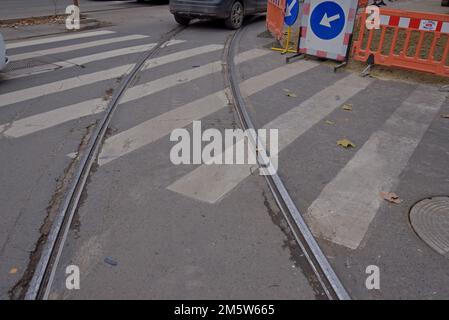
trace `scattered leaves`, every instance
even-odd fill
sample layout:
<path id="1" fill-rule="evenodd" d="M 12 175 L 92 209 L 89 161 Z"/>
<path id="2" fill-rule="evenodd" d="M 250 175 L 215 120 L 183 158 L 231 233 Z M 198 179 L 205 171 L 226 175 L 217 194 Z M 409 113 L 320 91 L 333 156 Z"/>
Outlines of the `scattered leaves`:
<path id="1" fill-rule="evenodd" d="M 334 121 L 330 120 L 325 120 L 325 123 L 330 125 L 334 125 L 336 123 Z"/>
<path id="2" fill-rule="evenodd" d="M 353 106 L 350 104 L 344 104 L 342 108 L 343 110 L 347 111 L 351 111 L 353 110 Z"/>
<path id="3" fill-rule="evenodd" d="M 286 96 L 291 97 L 297 97 L 297 95 L 289 89 L 282 89 L 285 93 L 286 91 Z"/>
<path id="4" fill-rule="evenodd" d="M 0 28 L 13 28 L 17 29 L 20 26 L 29 26 L 47 24 L 64 24 L 67 17 L 67 15 L 55 15 L 57 16 L 36 17 L 26 18 L 9 22 L 7 21 L 0 21 Z"/>
<path id="5" fill-rule="evenodd" d="M 399 204 L 402 202 L 402 198 L 401 200 L 398 195 L 393 192 L 381 192 L 380 195 L 383 199 L 391 203 L 398 204 Z"/>
<path id="6" fill-rule="evenodd" d="M 111 97 L 113 93 L 114 90 L 111 88 L 109 88 L 109 90 L 108 88 L 102 98 L 104 102 L 105 101 L 108 101 Z"/>
<path id="7" fill-rule="evenodd" d="M 349 148 L 351 147 L 355 148 L 357 146 L 354 143 L 349 140 L 345 138 L 343 139 L 341 139 L 337 141 L 337 145 L 339 145 L 345 148 Z"/>

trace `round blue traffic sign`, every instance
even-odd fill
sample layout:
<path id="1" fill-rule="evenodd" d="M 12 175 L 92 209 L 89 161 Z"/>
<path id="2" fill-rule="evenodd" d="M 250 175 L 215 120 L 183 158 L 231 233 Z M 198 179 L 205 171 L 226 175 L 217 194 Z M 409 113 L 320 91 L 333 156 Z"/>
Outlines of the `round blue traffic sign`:
<path id="1" fill-rule="evenodd" d="M 313 10 L 311 14 L 310 20 L 310 24 L 311 28 L 315 35 L 321 39 L 326 40 L 330 40 L 336 38 L 342 31 L 345 25 L 346 20 L 345 13 L 341 6 L 336 3 L 332 1 L 325 1 L 316 6 Z"/>
<path id="2" fill-rule="evenodd" d="M 299 0 L 287 0 L 285 12 L 284 23 L 288 26 L 289 26 L 293 25 L 296 21 L 298 17 L 299 11 Z"/>

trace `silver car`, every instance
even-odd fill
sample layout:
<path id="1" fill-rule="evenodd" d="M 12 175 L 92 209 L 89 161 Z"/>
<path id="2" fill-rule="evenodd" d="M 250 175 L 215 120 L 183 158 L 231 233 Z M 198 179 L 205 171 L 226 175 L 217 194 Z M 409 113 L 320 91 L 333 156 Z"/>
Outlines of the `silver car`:
<path id="1" fill-rule="evenodd" d="M 1 34 L 0 35 L 0 70 L 1 70 L 7 65 L 9 61 L 7 56 L 6 55 L 6 45 Z"/>

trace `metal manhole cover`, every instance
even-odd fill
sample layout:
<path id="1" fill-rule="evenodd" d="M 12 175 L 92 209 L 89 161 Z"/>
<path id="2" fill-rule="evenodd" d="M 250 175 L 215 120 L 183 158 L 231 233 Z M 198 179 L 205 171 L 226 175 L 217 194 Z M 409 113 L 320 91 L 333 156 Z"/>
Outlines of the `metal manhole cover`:
<path id="1" fill-rule="evenodd" d="M 436 251 L 449 259 L 449 197 L 433 197 L 421 201 L 414 205 L 410 211 L 410 221 L 413 228 L 420 238 Z"/>

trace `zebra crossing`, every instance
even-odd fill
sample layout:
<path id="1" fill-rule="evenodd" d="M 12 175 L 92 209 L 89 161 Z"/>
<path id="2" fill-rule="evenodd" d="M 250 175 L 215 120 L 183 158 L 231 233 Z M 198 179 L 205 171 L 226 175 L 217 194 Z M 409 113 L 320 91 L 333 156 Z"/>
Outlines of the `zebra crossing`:
<path id="1" fill-rule="evenodd" d="M 378 195 L 382 190 L 391 189 L 397 182 L 405 166 L 446 99 L 445 94 L 425 85 L 417 85 L 415 89 L 378 130 L 370 136 L 331 182 L 324 186 L 320 194 L 309 206 L 306 217 L 315 235 L 351 249 L 357 249 L 364 237 L 381 204 Z M 173 129 L 190 126 L 193 121 L 203 119 L 222 110 L 231 103 L 229 89 L 223 88 L 158 114 L 151 119 L 139 119 L 139 123 L 114 133 L 105 140 L 98 159 L 99 166 L 113 166 L 115 160 L 132 156 L 135 151 L 151 147 L 153 143 L 166 138 Z M 11 55 L 12 61 L 17 61 L 69 52 L 81 53 L 83 49 L 99 49 L 100 52 L 51 62 L 62 69 L 99 62 L 103 60 L 146 51 L 155 46 L 154 42 L 135 45 L 129 43 L 135 40 L 151 41 L 150 37 L 143 35 L 119 35 L 111 31 L 96 31 L 37 40 L 31 40 L 8 45 L 9 49 L 30 50 Z M 356 95 L 368 94 L 367 89 L 378 79 L 362 78 L 355 74 L 347 74 L 327 87 L 314 93 L 307 99 L 263 124 L 265 129 L 279 129 L 279 152 L 284 150 L 333 112 Z M 217 205 L 252 173 L 252 165 L 199 165 L 166 186 L 167 191 L 175 193 L 192 200 Z M 62 99 L 51 110 L 34 114 L 0 124 L 0 134 L 9 139 L 25 139 L 29 136 L 81 118 L 99 114 L 104 111 L 109 100 L 99 97 L 71 104 Z M 129 63 L 114 66 L 106 70 L 87 73 L 27 88 L 0 94 L 0 109 L 22 103 L 26 104 L 48 95 L 63 95 L 71 90 L 118 78 L 128 73 L 135 66 Z M 136 84 L 128 89 L 121 99 L 120 105 L 145 99 L 151 109 L 151 98 L 157 93 L 201 80 L 224 71 L 222 59 L 206 62 L 193 68 L 189 66 L 180 71 L 166 73 L 158 78 Z M 321 65 L 317 62 L 302 60 L 289 65 L 282 65 L 250 75 L 241 82 L 241 91 L 249 98 L 292 79 L 307 81 L 306 75 Z M 202 55 L 221 52 L 223 44 L 205 44 L 192 48 L 183 48 L 188 42 L 179 38 L 166 43 L 164 47 L 171 47 L 175 51 L 147 60 L 141 72 L 164 67 L 188 59 L 196 59 Z M 235 59 L 236 64 L 250 63 L 257 60 L 272 59 L 270 51 L 261 49 L 253 49 L 241 52 Z M 6 75 L 6 79 L 13 80 L 54 71 L 47 65 L 33 73 Z M 123 48 L 101 52 L 101 46 L 108 44 L 124 44 Z M 50 43 L 55 48 L 33 51 L 33 46 Z M 89 40 L 80 44 L 64 43 L 80 39 Z"/>

